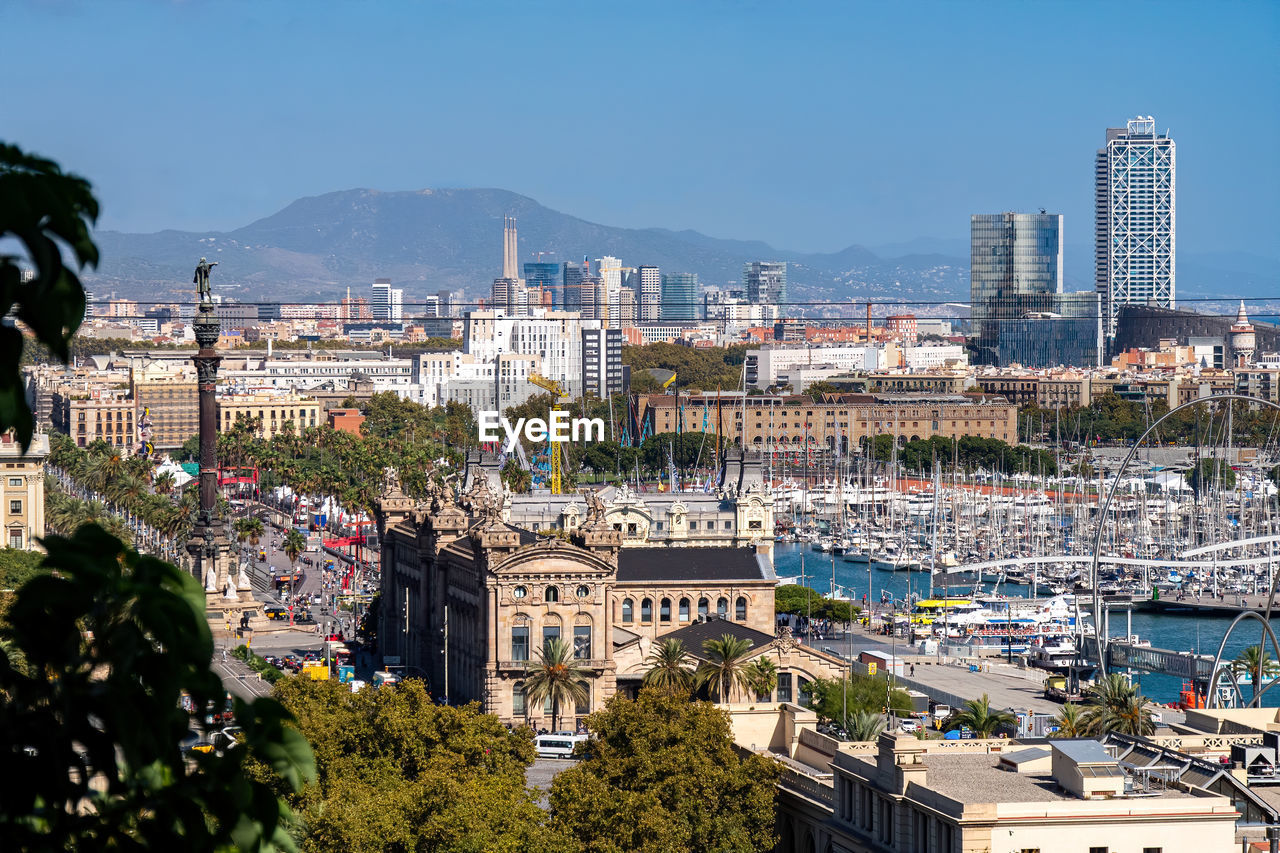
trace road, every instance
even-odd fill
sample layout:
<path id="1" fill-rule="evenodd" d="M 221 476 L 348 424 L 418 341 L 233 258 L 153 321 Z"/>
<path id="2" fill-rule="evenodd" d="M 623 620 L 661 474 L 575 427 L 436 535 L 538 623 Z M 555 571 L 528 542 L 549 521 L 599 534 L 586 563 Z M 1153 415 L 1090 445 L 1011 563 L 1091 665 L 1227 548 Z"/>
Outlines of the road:
<path id="1" fill-rule="evenodd" d="M 532 765 L 527 769 L 525 779 L 527 787 L 540 793 L 539 807 L 545 810 L 549 808 L 549 793 L 554 777 L 560 772 L 573 766 L 575 762 L 570 759 L 536 758 Z"/>

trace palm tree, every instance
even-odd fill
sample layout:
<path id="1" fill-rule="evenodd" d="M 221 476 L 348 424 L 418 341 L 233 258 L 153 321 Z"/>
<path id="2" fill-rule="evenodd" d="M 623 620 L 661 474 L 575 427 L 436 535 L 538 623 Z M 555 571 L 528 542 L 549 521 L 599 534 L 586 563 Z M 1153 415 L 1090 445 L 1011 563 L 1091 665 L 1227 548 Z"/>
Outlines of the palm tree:
<path id="1" fill-rule="evenodd" d="M 1099 736 L 1114 731 L 1130 735 L 1141 736 L 1152 734 L 1156 727 L 1146 707 L 1148 700 L 1137 693 L 1137 689 L 1120 673 L 1111 673 L 1090 688 L 1086 701 L 1088 708 L 1084 715 L 1085 726 L 1090 735 Z"/>
<path id="2" fill-rule="evenodd" d="M 122 473 L 125 465 L 125 457 L 120 449 L 108 447 L 101 455 L 95 454 L 90 466 L 89 474 L 90 484 L 95 491 L 102 492 Z"/>
<path id="3" fill-rule="evenodd" d="M 777 667 L 770 658 L 760 657 L 747 666 L 747 677 L 750 684 L 750 689 L 756 696 L 759 701 L 768 701 L 777 685 L 778 677 Z"/>
<path id="4" fill-rule="evenodd" d="M 550 699 L 552 706 L 552 731 L 558 729 L 559 713 L 562 704 L 587 702 L 590 694 L 586 683 L 592 672 L 575 660 L 572 646 L 565 640 L 557 637 L 548 640 L 542 649 L 535 652 L 539 660 L 526 664 L 525 694 L 527 701 L 535 705 Z"/>
<path id="5" fill-rule="evenodd" d="M 707 658 L 699 666 L 695 673 L 695 684 L 699 687 L 708 686 L 718 701 L 728 702 L 735 687 L 743 691 L 750 690 L 744 658 L 752 646 L 752 642 L 726 633 L 719 639 L 704 640 L 703 648 Z"/>
<path id="6" fill-rule="evenodd" d="M 172 491 L 175 486 L 175 478 L 172 472 L 164 471 L 155 476 L 153 483 L 153 488 L 157 494 L 167 495 Z"/>
<path id="7" fill-rule="evenodd" d="M 881 714 L 868 711 L 852 711 L 839 722 L 852 741 L 874 741 L 887 726 Z"/>
<path id="8" fill-rule="evenodd" d="M 1079 705 L 1072 703 L 1065 704 L 1060 713 L 1053 723 L 1057 726 L 1057 731 L 1052 733 L 1049 737 L 1060 738 L 1078 738 L 1087 736 L 1088 732 L 1085 718 Z"/>
<path id="9" fill-rule="evenodd" d="M 306 539 L 301 532 L 292 527 L 285 535 L 282 550 L 290 562 L 290 598 L 294 590 L 294 583 L 292 579 L 296 574 L 296 561 L 306 549 Z M 293 625 L 293 610 L 290 606 L 290 624 Z"/>
<path id="10" fill-rule="evenodd" d="M 989 697 L 985 692 L 980 699 L 966 701 L 963 710 L 949 718 L 947 726 L 948 731 L 963 727 L 971 729 L 977 738 L 990 738 L 999 727 L 1015 724 L 1016 718 L 1009 711 L 991 709 Z"/>
<path id="11" fill-rule="evenodd" d="M 686 693 L 690 691 L 694 683 L 693 658 L 680 639 L 664 639 L 653 647 L 645 661 L 651 666 L 643 678 L 643 686 L 654 687 L 675 694 Z"/>
<path id="12" fill-rule="evenodd" d="M 1263 686 L 1263 682 L 1280 674 L 1280 663 L 1270 657 L 1269 653 L 1262 645 L 1255 645 L 1245 648 L 1231 663 L 1231 671 L 1238 677 L 1242 675 L 1248 676 L 1252 682 L 1255 697 Z"/>

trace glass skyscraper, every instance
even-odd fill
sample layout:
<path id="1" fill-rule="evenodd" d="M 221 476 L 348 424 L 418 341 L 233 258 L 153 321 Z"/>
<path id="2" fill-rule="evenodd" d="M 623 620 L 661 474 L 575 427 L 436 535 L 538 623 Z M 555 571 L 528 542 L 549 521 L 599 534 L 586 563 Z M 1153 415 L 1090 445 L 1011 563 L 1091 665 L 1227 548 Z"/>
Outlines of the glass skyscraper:
<path id="1" fill-rule="evenodd" d="M 583 283 L 589 274 L 589 269 L 585 259 L 583 263 L 567 262 L 563 263 L 562 293 L 561 308 L 568 311 L 581 311 L 583 304 Z M 591 300 L 594 301 L 594 293 Z"/>
<path id="2" fill-rule="evenodd" d="M 1113 343 L 1120 306 L 1129 303 L 1175 308 L 1175 202 L 1176 148 L 1167 133 L 1157 135 L 1153 117 L 1138 117 L 1122 128 L 1107 128 L 1105 148 L 1097 150 L 1095 168 L 1095 286 L 1102 301 L 1108 345 Z"/>
<path id="3" fill-rule="evenodd" d="M 698 276 L 693 273 L 670 273 L 662 275 L 661 300 L 661 320 L 692 321 L 697 319 L 698 309 Z"/>
<path id="4" fill-rule="evenodd" d="M 560 308 L 563 304 L 563 295 L 561 291 L 562 277 L 561 267 L 559 263 L 551 262 L 525 262 L 522 268 L 523 276 L 529 289 L 540 287 L 553 294 L 553 307 Z"/>
<path id="5" fill-rule="evenodd" d="M 1062 215 L 1042 213 L 1036 214 L 1007 213 L 971 216 L 971 316 L 980 364 L 1006 364 L 999 351 L 999 321 L 1020 319 L 1026 315 L 1058 312 L 1063 279 Z"/>
<path id="6" fill-rule="evenodd" d="M 743 275 L 743 282 L 748 301 L 754 304 L 764 304 L 783 305 L 787 299 L 787 277 L 786 262 L 773 262 L 757 261 L 744 264 Z"/>

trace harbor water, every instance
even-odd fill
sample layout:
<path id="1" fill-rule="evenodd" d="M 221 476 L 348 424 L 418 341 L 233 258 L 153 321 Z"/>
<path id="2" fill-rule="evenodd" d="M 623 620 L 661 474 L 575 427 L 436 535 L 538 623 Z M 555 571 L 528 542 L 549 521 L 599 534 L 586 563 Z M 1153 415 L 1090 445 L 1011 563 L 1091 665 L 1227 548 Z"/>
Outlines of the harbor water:
<path id="1" fill-rule="evenodd" d="M 774 559 L 776 575 L 781 578 L 800 578 L 803 564 L 804 584 L 825 595 L 832 595 L 833 570 L 837 597 L 861 604 L 865 595 L 874 604 L 889 596 L 897 601 L 900 611 L 911 596 L 922 598 L 930 596 L 928 572 L 894 572 L 882 570 L 873 564 L 847 562 L 842 557 L 813 550 L 809 543 L 780 543 L 775 546 Z M 1119 637 L 1132 632 L 1157 648 L 1213 655 L 1232 621 L 1231 616 L 1149 613 L 1134 612 L 1129 623 L 1125 610 L 1112 609 L 1110 623 L 1111 635 Z M 1131 675 L 1144 694 L 1155 702 L 1177 702 L 1182 682 L 1177 677 L 1136 671 Z M 1223 653 L 1224 659 L 1232 659 L 1247 647 L 1260 643 L 1263 633 L 1260 623 L 1248 621 L 1236 628 Z M 1026 597 L 1031 592 L 1026 585 L 1003 583 L 997 593 L 1010 597 Z M 1280 706 L 1280 686 L 1265 694 L 1263 704 L 1272 707 Z M 974 588 L 970 581 L 955 581 L 951 589 L 952 598 L 959 592 L 968 593 Z M 1250 686 L 1241 686 L 1246 702 L 1252 695 Z M 981 588 L 989 593 L 996 585 L 992 583 L 984 583 Z M 932 593 L 940 598 L 943 593 L 940 584 Z M 1274 661 L 1276 653 L 1264 643 Z M 1280 630 L 1279 617 L 1271 621 Z"/>

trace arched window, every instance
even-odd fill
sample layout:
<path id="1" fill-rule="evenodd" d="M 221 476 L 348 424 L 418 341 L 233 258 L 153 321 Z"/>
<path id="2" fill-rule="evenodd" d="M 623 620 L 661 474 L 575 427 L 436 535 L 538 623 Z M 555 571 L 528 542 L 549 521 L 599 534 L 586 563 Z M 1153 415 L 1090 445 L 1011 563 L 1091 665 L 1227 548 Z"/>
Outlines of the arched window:
<path id="1" fill-rule="evenodd" d="M 631 623 L 633 620 L 633 601 L 629 598 L 625 598 L 622 603 L 622 621 L 625 623 Z"/>
<path id="2" fill-rule="evenodd" d="M 550 586 L 545 589 L 544 600 L 549 603 L 558 602 L 558 588 L 554 586 Z"/>
<path id="3" fill-rule="evenodd" d="M 660 622 L 664 624 L 669 624 L 671 620 L 671 601 L 667 598 L 663 598 L 660 603 L 659 616 Z"/>
<path id="4" fill-rule="evenodd" d="M 738 597 L 735 606 L 735 619 L 739 621 L 745 621 L 747 614 L 747 602 L 745 597 Z"/>
<path id="5" fill-rule="evenodd" d="M 652 603 L 650 599 L 646 598 L 641 601 L 641 623 L 648 624 L 652 622 Z"/>
<path id="6" fill-rule="evenodd" d="M 723 619 L 726 619 L 728 615 L 728 601 L 725 597 L 720 597 L 717 602 L 717 616 Z"/>
<path id="7" fill-rule="evenodd" d="M 689 622 L 690 618 L 690 600 L 686 598 L 680 598 L 678 608 L 678 617 L 680 622 L 685 623 Z"/>
<path id="8" fill-rule="evenodd" d="M 705 598 L 701 598 L 698 600 L 697 611 L 698 615 L 701 619 L 707 617 L 709 613 L 709 601 Z"/>

